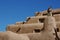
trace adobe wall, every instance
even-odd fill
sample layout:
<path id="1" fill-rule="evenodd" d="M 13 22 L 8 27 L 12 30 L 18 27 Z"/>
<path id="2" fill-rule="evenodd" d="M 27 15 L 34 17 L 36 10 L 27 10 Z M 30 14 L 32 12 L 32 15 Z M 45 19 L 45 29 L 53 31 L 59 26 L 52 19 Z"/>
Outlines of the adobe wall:
<path id="1" fill-rule="evenodd" d="M 17 33 L 32 33 L 35 28 L 38 28 L 39 25 L 39 28 L 43 27 L 43 25 L 41 23 L 44 23 L 44 22 L 41 22 L 43 18 L 43 19 L 47 17 L 47 11 L 43 11 L 43 12 L 37 12 L 35 16 L 27 18 L 27 20 L 25 22 L 16 22 L 15 26 L 8 26 L 7 29 L 6 29 L 7 31 L 13 31 L 13 32 L 16 32 L 20 28 L 22 29 L 18 32 Z M 60 9 L 59 10 L 53 10 L 52 14 L 53 13 L 53 17 L 55 17 L 56 22 L 60 22 Z M 56 23 L 57 25 L 56 25 L 59 28 L 59 31 L 60 31 L 60 23 Z M 34 24 L 37 23 L 37 25 Z M 38 24 L 39 22 L 40 24 Z M 44 20 L 43 20 L 44 21 Z M 32 25 L 33 24 L 33 25 Z M 18 25 L 18 26 L 17 25 Z M 42 26 L 41 25 L 42 25 Z"/>
<path id="2" fill-rule="evenodd" d="M 36 23 L 34 24 L 27 24 L 19 25 L 18 27 L 14 26 L 11 26 L 7 27 L 7 31 L 10 31 L 18 33 L 31 33 L 35 32 L 35 29 L 37 29 L 41 30 L 43 27 L 43 23 L 39 24 L 41 23 Z M 20 29 L 20 30 L 17 29 L 21 28 Z"/>
<path id="3" fill-rule="evenodd" d="M 56 17 L 55 18 L 56 22 L 59 22 L 60 20 L 60 14 L 56 14 L 52 16 Z"/>
<path id="4" fill-rule="evenodd" d="M 34 23 L 32 24 L 36 23 L 40 23 L 39 18 L 41 20 L 46 18 L 48 16 L 35 16 L 31 17 L 29 18 L 31 19 L 27 18 L 28 19 L 24 22 L 16 22 L 16 25 L 27 24 L 29 24 Z"/>
<path id="5" fill-rule="evenodd" d="M 10 31 L 15 32 L 21 27 L 18 27 L 18 25 L 8 25 L 6 29 L 6 31 Z"/>
<path id="6" fill-rule="evenodd" d="M 57 26 L 56 24 L 57 28 L 59 28 L 58 31 L 60 32 L 60 22 L 56 22 Z"/>

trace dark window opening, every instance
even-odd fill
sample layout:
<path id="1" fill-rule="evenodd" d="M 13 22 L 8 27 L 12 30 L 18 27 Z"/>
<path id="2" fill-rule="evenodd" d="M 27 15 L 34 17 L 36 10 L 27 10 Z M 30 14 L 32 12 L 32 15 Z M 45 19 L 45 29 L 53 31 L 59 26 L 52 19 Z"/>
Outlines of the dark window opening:
<path id="1" fill-rule="evenodd" d="M 40 29 L 35 29 L 33 30 L 37 33 L 40 32 Z"/>
<path id="2" fill-rule="evenodd" d="M 60 14 L 60 13 L 52 13 L 52 15 Z"/>
<path id="3" fill-rule="evenodd" d="M 43 23 L 44 23 L 44 18 L 39 19 L 40 22 Z"/>
<path id="4" fill-rule="evenodd" d="M 59 28 L 57 28 L 57 32 L 59 32 Z"/>
<path id="5" fill-rule="evenodd" d="M 48 15 L 46 14 L 48 13 L 44 14 L 42 15 L 44 16 Z"/>

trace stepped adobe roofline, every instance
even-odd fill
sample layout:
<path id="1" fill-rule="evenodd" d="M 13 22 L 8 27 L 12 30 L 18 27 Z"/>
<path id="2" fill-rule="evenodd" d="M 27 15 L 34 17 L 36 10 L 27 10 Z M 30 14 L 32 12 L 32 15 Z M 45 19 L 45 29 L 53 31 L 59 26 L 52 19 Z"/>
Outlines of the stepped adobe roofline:
<path id="1" fill-rule="evenodd" d="M 36 11 L 35 16 L 40 15 L 46 15 L 47 14 L 47 10 L 41 12 L 37 12 Z M 60 14 L 60 8 L 56 9 L 53 9 L 52 12 L 54 14 Z"/>
<path id="2" fill-rule="evenodd" d="M 50 11 L 49 12 L 49 13 L 47 11 L 47 10 L 40 12 L 36 12 L 35 16 L 30 17 L 32 16 L 27 17 L 25 21 L 21 21 L 20 23 L 20 21 L 15 23 L 14 25 L 8 25 L 6 29 L 8 31 L 10 31 L 21 34 L 22 33 L 36 33 L 38 31 L 40 32 L 42 28 L 43 29 L 45 18 L 48 18 L 46 17 L 51 16 L 50 13 L 51 15 L 52 14 L 56 21 L 56 25 L 58 29 L 58 32 L 60 32 L 60 9 L 55 9 Z M 50 15 L 47 16 L 47 14 L 48 14 Z M 37 31 L 35 31 L 36 29 Z"/>
<path id="3" fill-rule="evenodd" d="M 59 13 L 60 12 L 60 8 L 58 9 L 54 9 L 53 8 L 52 13 Z M 43 11 L 40 13 L 46 14 L 47 12 L 47 10 Z"/>

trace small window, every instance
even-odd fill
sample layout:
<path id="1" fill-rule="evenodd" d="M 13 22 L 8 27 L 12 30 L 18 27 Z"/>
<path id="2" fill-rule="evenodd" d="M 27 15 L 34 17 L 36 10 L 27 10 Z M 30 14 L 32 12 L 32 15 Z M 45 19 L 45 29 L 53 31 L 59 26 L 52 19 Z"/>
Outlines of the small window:
<path id="1" fill-rule="evenodd" d="M 44 18 L 39 19 L 40 22 L 43 23 L 44 23 Z"/>
<path id="2" fill-rule="evenodd" d="M 48 14 L 43 14 L 43 16 L 46 16 Z"/>
<path id="3" fill-rule="evenodd" d="M 57 32 L 59 32 L 59 28 L 57 28 Z"/>
<path id="4" fill-rule="evenodd" d="M 60 12 L 56 13 L 51 14 L 53 15 L 60 14 Z"/>
<path id="5" fill-rule="evenodd" d="M 39 31 L 40 33 L 40 29 L 34 29 L 34 32 L 38 33 Z"/>

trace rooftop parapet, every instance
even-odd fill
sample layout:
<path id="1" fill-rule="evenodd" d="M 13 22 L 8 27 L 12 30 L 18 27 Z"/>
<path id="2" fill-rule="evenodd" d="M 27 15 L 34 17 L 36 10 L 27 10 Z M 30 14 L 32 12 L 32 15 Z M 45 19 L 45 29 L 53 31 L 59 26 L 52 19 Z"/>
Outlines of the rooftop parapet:
<path id="1" fill-rule="evenodd" d="M 35 16 L 38 16 L 43 15 L 41 16 L 47 15 L 47 10 L 40 12 L 36 12 Z M 56 9 L 52 10 L 52 15 L 56 14 L 60 14 L 60 8 L 58 9 Z"/>
<path id="2" fill-rule="evenodd" d="M 22 24 L 24 22 L 16 22 L 16 24 Z"/>
<path id="3" fill-rule="evenodd" d="M 16 25 L 20 25 L 25 23 L 27 21 L 22 21 L 24 22 L 16 22 Z"/>
<path id="4" fill-rule="evenodd" d="M 46 18 L 48 16 L 32 16 L 34 17 L 30 17 L 33 18 Z"/>
<path id="5" fill-rule="evenodd" d="M 19 25 L 11 24 L 9 25 L 7 26 L 17 26 Z"/>
<path id="6" fill-rule="evenodd" d="M 37 13 L 36 11 L 35 16 L 42 16 L 42 13 L 38 12 Z"/>
<path id="7" fill-rule="evenodd" d="M 33 24 L 28 24 L 18 25 L 18 27 L 14 26 L 10 27 L 11 26 L 7 27 L 7 29 L 5 30 L 10 31 L 20 33 L 33 33 L 34 29 L 36 29 L 36 28 L 40 30 L 41 28 L 42 30 L 43 24 L 44 23 L 35 23 Z"/>

